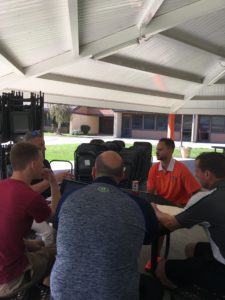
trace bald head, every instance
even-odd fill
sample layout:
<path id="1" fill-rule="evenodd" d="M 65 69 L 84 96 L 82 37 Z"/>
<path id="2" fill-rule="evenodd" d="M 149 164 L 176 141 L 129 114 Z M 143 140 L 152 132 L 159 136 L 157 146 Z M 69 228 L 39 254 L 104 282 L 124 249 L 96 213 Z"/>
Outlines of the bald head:
<path id="1" fill-rule="evenodd" d="M 96 158 L 94 170 L 94 177 L 106 176 L 113 177 L 117 182 L 121 180 L 123 176 L 123 163 L 122 159 L 119 154 L 113 151 L 106 151 L 102 153 Z"/>

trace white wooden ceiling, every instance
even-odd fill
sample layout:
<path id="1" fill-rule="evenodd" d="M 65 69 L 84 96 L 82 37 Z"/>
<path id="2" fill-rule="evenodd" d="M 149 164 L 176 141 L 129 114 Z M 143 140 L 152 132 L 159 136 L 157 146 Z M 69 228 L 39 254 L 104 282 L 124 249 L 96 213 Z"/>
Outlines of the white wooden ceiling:
<path id="1" fill-rule="evenodd" d="M 0 0 L 0 91 L 16 90 L 37 92 L 41 91 L 45 93 L 45 102 L 49 102 L 139 111 L 190 114 L 195 113 L 224 115 L 225 111 L 225 0 L 26 0 Z"/>

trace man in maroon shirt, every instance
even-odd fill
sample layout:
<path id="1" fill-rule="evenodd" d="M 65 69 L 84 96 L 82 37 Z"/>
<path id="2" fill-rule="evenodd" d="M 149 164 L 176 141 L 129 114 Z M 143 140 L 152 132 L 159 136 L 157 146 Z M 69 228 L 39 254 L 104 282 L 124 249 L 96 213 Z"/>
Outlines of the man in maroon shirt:
<path id="1" fill-rule="evenodd" d="M 12 165 L 13 171 L 12 177 L 1 181 L 0 182 L 1 207 L 0 214 L 0 297 L 9 296 L 45 278 L 50 273 L 54 260 L 55 252 L 54 248 L 43 247 L 39 243 L 25 239 L 31 228 L 33 220 L 40 222 L 53 219 L 60 195 L 58 185 L 51 170 L 43 169 L 43 155 L 37 146 L 24 142 L 20 142 L 13 147 L 10 154 L 10 160 Z M 51 187 L 52 197 L 51 208 L 45 201 L 44 197 L 30 188 L 31 180 L 40 178 L 47 179 Z"/>

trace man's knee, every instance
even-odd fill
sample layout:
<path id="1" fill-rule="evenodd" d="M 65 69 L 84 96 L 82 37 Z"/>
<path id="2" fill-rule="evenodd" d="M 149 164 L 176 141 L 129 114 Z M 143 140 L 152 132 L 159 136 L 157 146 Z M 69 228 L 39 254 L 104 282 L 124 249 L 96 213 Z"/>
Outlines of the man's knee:
<path id="1" fill-rule="evenodd" d="M 196 243 L 190 243 L 186 245 L 185 250 L 185 254 L 187 258 L 193 257 L 194 256 L 195 246 L 196 248 Z"/>

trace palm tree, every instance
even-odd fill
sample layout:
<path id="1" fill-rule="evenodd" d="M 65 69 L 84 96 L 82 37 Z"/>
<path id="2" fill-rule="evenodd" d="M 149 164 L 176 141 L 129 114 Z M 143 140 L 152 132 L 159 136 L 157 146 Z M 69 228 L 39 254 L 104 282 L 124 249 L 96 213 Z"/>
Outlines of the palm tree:
<path id="1" fill-rule="evenodd" d="M 67 122 L 69 122 L 71 117 L 72 111 L 71 107 L 70 105 L 54 104 L 50 104 L 49 109 L 49 114 L 52 119 L 53 130 L 59 134 L 60 134 L 61 130 L 62 123 Z"/>

